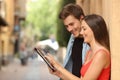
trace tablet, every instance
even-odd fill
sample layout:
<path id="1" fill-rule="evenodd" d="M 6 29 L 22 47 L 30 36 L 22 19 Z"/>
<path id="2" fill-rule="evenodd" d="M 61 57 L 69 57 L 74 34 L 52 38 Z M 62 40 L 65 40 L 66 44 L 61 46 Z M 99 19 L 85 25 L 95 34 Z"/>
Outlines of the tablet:
<path id="1" fill-rule="evenodd" d="M 34 48 L 34 49 L 41 57 L 46 63 L 51 70 L 54 71 L 55 71 L 55 67 L 54 69 L 53 65 L 51 65 L 51 64 L 45 56 L 45 54 L 48 54 L 46 52 L 39 48 L 38 50 L 38 48 Z"/>

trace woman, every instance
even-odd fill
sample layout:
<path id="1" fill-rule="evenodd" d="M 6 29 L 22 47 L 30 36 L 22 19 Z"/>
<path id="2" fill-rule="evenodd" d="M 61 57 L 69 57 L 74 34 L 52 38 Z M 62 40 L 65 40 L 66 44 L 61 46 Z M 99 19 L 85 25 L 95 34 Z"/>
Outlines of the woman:
<path id="1" fill-rule="evenodd" d="M 50 70 L 51 73 L 55 75 L 56 75 L 64 80 L 109 80 L 110 72 L 110 68 L 111 68 L 110 66 L 111 62 L 110 53 L 109 36 L 107 29 L 106 24 L 104 20 L 101 16 L 95 14 L 89 15 L 85 17 L 82 21 L 82 25 L 81 26 L 82 30 L 81 30 L 80 34 L 82 34 L 84 38 L 84 42 L 86 42 L 90 47 L 90 51 L 89 49 L 86 55 L 85 63 L 84 63 L 80 72 L 81 73 L 81 77 L 80 78 L 73 75 L 66 70 L 55 61 L 50 55 L 46 56 L 51 63 L 56 69 L 55 71 Z"/>

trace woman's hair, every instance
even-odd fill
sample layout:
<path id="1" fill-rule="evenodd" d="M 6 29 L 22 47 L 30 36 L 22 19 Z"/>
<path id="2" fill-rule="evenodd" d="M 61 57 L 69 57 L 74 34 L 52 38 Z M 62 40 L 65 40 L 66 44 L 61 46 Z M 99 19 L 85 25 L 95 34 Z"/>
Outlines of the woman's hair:
<path id="1" fill-rule="evenodd" d="M 109 50 L 110 50 L 109 36 L 109 35 L 106 24 L 104 20 L 101 16 L 94 14 L 90 15 L 88 15 L 84 17 L 85 22 L 87 23 L 93 32 L 94 36 L 95 36 L 95 40 L 105 47 Z"/>
<path id="2" fill-rule="evenodd" d="M 70 3 L 71 4 L 66 4 L 68 5 L 64 6 L 64 8 L 60 11 L 59 18 L 64 20 L 65 19 L 70 15 L 74 16 L 76 19 L 80 19 L 81 16 L 84 16 L 84 13 L 82 9 L 79 5 Z"/>

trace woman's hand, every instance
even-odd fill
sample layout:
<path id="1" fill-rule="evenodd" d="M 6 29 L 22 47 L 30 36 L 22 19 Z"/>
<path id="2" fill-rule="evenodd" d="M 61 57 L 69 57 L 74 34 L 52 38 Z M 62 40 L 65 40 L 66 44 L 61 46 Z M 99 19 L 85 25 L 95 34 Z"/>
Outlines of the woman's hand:
<path id="1" fill-rule="evenodd" d="M 56 76 L 61 77 L 61 73 L 60 68 L 64 68 L 56 61 L 55 60 L 50 54 L 48 54 L 44 57 L 46 57 L 50 63 L 55 69 L 54 71 L 52 70 L 48 67 L 50 73 L 56 75 Z"/>
<path id="2" fill-rule="evenodd" d="M 49 68 L 49 71 L 50 73 L 55 75 L 59 77 L 64 80 L 81 80 L 81 79 L 75 76 L 71 73 L 62 67 L 59 63 L 55 61 L 53 57 L 49 54 L 48 53 L 45 57 L 48 59 L 51 64 L 51 66 L 52 64 L 55 69 L 55 71 L 54 71 Z"/>

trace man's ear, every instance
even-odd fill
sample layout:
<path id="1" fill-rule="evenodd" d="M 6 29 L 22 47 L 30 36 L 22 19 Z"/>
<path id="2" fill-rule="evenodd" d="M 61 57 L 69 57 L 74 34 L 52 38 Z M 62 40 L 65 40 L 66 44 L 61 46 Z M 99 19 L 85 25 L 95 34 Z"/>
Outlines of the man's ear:
<path id="1" fill-rule="evenodd" d="M 82 15 L 81 14 L 80 19 L 83 19 L 85 17 Z"/>

